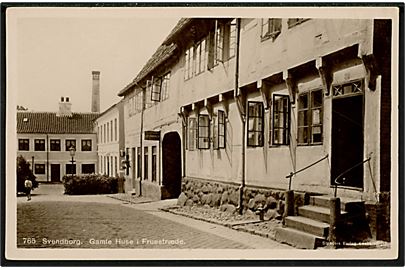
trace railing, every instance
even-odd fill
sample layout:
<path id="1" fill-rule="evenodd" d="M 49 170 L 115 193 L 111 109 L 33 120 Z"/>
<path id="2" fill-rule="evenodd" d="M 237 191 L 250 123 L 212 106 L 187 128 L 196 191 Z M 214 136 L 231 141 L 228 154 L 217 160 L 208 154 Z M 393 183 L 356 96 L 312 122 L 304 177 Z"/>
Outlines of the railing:
<path id="1" fill-rule="evenodd" d="M 370 161 L 371 159 L 371 155 L 370 157 L 356 164 L 348 169 L 344 171 L 335 178 L 333 182 L 334 184 L 334 197 L 338 196 L 337 195 L 337 189 L 339 184 L 341 185 L 345 183 L 343 182 L 338 182 L 339 178 L 340 178 L 347 173 L 361 165 Z"/>
<path id="2" fill-rule="evenodd" d="M 296 175 L 301 172 L 304 171 L 313 166 L 328 158 L 328 153 L 326 156 L 320 159 L 305 167 L 300 169 L 300 170 L 293 172 L 291 172 L 288 176 L 287 174 L 286 178 L 289 178 L 289 186 L 288 190 L 291 190 L 291 184 L 292 178 L 295 174 Z"/>

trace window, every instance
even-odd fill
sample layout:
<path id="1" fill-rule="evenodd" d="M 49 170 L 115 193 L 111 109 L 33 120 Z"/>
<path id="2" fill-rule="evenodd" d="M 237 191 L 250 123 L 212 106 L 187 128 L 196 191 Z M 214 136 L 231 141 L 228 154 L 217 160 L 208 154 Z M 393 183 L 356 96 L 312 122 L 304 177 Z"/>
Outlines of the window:
<path id="1" fill-rule="evenodd" d="M 338 97 L 348 95 L 354 95 L 361 94 L 363 91 L 362 85 L 361 81 L 356 81 L 347 84 L 339 85 L 334 85 L 333 88 L 333 95 L 334 97 Z"/>
<path id="2" fill-rule="evenodd" d="M 100 143 L 103 143 L 103 126 L 101 126 L 100 129 L 100 138 L 99 139 Z"/>
<path id="3" fill-rule="evenodd" d="M 126 175 L 128 176 L 130 171 L 129 156 L 129 148 L 126 148 L 125 154 L 126 168 Z"/>
<path id="4" fill-rule="evenodd" d="M 114 170 L 115 175 L 113 176 L 117 176 L 118 174 L 118 161 L 117 156 L 114 157 L 115 171 Z"/>
<path id="5" fill-rule="evenodd" d="M 155 182 L 156 182 L 157 178 L 157 148 L 156 146 L 152 146 L 152 181 Z"/>
<path id="6" fill-rule="evenodd" d="M 104 124 L 103 127 L 103 131 L 104 135 L 103 138 L 103 142 L 106 143 L 106 124 Z"/>
<path id="7" fill-rule="evenodd" d="M 45 174 L 45 164 L 35 164 L 35 174 Z"/>
<path id="8" fill-rule="evenodd" d="M 110 140 L 110 131 L 109 122 L 107 122 L 106 132 L 107 134 L 107 141 L 105 142 L 109 142 Z"/>
<path id="9" fill-rule="evenodd" d="M 145 93 L 145 108 L 150 108 L 152 106 L 151 93 L 153 85 L 151 80 L 149 80 L 148 79 L 146 88 Z"/>
<path id="10" fill-rule="evenodd" d="M 217 134 L 218 140 L 218 149 L 225 148 L 226 135 L 225 134 L 226 130 L 225 121 L 225 115 L 224 111 L 220 110 L 218 110 L 218 119 L 217 117 L 218 125 L 218 130 Z"/>
<path id="11" fill-rule="evenodd" d="M 101 156 L 99 157 L 100 165 L 99 170 L 101 174 L 105 173 L 103 171 L 104 166 L 103 168 L 103 156 Z"/>
<path id="12" fill-rule="evenodd" d="M 142 167 L 141 160 L 141 147 L 137 147 L 137 177 L 140 178 L 141 178 L 142 174 L 142 169 L 141 165 Z"/>
<path id="13" fill-rule="evenodd" d="M 225 116 L 224 111 L 218 109 L 217 116 L 212 118 L 213 126 L 213 130 L 212 134 L 213 140 L 213 147 L 214 149 L 218 149 L 225 148 Z"/>
<path id="14" fill-rule="evenodd" d="M 323 99 L 322 90 L 317 90 L 305 93 L 299 95 L 298 100 L 298 144 L 301 145 L 317 144 L 322 143 L 322 129 L 323 107 Z"/>
<path id="15" fill-rule="evenodd" d="M 161 94 L 161 100 L 163 101 L 167 99 L 168 99 L 169 96 L 170 74 L 171 76 L 170 71 L 169 73 L 165 74 L 162 79 Z"/>
<path id="16" fill-rule="evenodd" d="M 70 151 L 71 146 L 72 147 L 76 149 L 76 140 L 66 140 L 65 143 L 65 151 Z"/>
<path id="17" fill-rule="evenodd" d="M 248 102 L 248 143 L 247 141 L 248 146 L 254 147 L 258 147 L 263 146 L 264 116 L 264 107 L 262 102 Z"/>
<path id="18" fill-rule="evenodd" d="M 70 174 L 71 175 L 76 174 L 76 164 L 66 164 L 66 174 Z"/>
<path id="19" fill-rule="evenodd" d="M 117 141 L 117 118 L 115 118 L 114 121 L 114 140 Z"/>
<path id="20" fill-rule="evenodd" d="M 113 141 L 113 120 L 111 120 L 110 123 L 110 141 Z"/>
<path id="21" fill-rule="evenodd" d="M 37 151 L 45 151 L 45 140 L 43 139 L 35 139 L 34 142 L 34 148 L 35 146 L 34 150 Z"/>
<path id="22" fill-rule="evenodd" d="M 217 64 L 224 61 L 223 56 L 224 50 L 223 52 L 224 44 L 224 29 L 225 29 L 224 25 L 218 23 L 217 26 L 217 28 L 215 30 L 215 64 Z"/>
<path id="23" fill-rule="evenodd" d="M 221 22 L 217 21 L 215 28 L 213 33 L 210 33 L 209 40 L 208 67 L 209 69 L 221 62 L 227 61 L 231 58 L 235 56 L 236 50 L 236 33 L 237 35 L 236 26 L 236 19 L 226 22 Z"/>
<path id="24" fill-rule="evenodd" d="M 308 20 L 310 19 L 300 18 L 290 18 L 292 19 L 288 19 L 288 28 L 291 28 Z"/>
<path id="25" fill-rule="evenodd" d="M 144 179 L 147 180 L 148 178 L 148 148 L 146 145 L 144 148 Z"/>
<path id="26" fill-rule="evenodd" d="M 197 123 L 196 118 L 194 118 L 190 117 L 188 123 L 188 150 L 194 151 L 197 147 Z"/>
<path id="27" fill-rule="evenodd" d="M 282 19 L 268 18 L 264 18 L 261 20 L 262 22 L 261 36 L 262 40 L 265 40 L 269 38 L 276 38 L 278 34 L 280 34 L 282 26 Z"/>
<path id="28" fill-rule="evenodd" d="M 155 78 L 151 81 L 153 81 L 151 92 L 151 101 L 157 102 L 161 100 L 161 93 L 162 79 L 160 78 Z"/>
<path id="29" fill-rule="evenodd" d="M 61 147 L 60 140 L 58 139 L 51 139 L 50 142 L 50 151 L 61 151 Z"/>
<path id="30" fill-rule="evenodd" d="M 95 173 L 95 165 L 93 164 L 82 164 L 82 174 L 91 174 Z"/>
<path id="31" fill-rule="evenodd" d="M 206 40 L 205 38 L 198 42 L 195 48 L 196 62 L 196 74 L 199 74 L 205 71 L 206 67 L 207 54 L 206 47 Z"/>
<path id="32" fill-rule="evenodd" d="M 193 76 L 194 72 L 194 46 L 191 46 L 190 48 L 186 50 L 185 57 L 185 80 L 189 79 Z"/>
<path id="33" fill-rule="evenodd" d="M 92 151 L 92 141 L 91 139 L 89 140 L 81 140 L 81 151 Z"/>
<path id="34" fill-rule="evenodd" d="M 275 94 L 273 97 L 272 125 L 271 136 L 270 135 L 272 145 L 289 145 L 290 123 L 290 112 L 289 95 L 279 95 Z"/>
<path id="35" fill-rule="evenodd" d="M 29 139 L 19 139 L 18 141 L 19 145 L 18 143 L 18 149 L 21 151 L 29 151 Z"/>
<path id="36" fill-rule="evenodd" d="M 197 145 L 198 149 L 209 149 L 210 147 L 210 123 L 209 116 L 207 115 L 199 115 L 198 120 L 198 131 L 197 135 L 198 135 Z"/>

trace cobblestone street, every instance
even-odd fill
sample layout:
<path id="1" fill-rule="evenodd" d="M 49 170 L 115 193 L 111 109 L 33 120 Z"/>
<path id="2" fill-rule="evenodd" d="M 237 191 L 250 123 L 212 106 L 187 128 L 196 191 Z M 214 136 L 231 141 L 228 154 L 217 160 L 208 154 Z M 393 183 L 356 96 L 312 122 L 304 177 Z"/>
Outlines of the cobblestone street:
<path id="1" fill-rule="evenodd" d="M 33 192 L 32 201 L 26 201 L 25 197 L 18 197 L 17 216 L 17 247 L 22 248 L 147 248 L 164 249 L 168 248 L 183 249 L 197 249 L 201 248 L 220 249 L 277 248 L 291 248 L 267 239 L 215 225 L 159 211 L 152 203 L 130 204 L 101 195 L 83 196 L 69 196 L 63 195 L 63 188 L 59 185 L 43 185 Z M 154 203 L 156 206 L 166 202 L 162 201 Z"/>

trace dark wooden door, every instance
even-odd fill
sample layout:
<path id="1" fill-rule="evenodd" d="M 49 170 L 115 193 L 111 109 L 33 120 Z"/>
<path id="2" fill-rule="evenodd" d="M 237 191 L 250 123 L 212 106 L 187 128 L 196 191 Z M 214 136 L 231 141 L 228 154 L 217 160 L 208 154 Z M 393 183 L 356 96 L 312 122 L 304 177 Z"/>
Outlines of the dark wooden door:
<path id="1" fill-rule="evenodd" d="M 331 184 L 334 185 L 334 180 L 343 173 L 345 173 L 338 179 L 339 184 L 343 186 L 359 188 L 363 188 L 363 169 L 364 165 L 359 165 L 351 170 L 349 169 L 363 161 L 363 152 L 364 148 L 363 143 L 363 95 L 357 95 L 355 96 L 343 97 L 333 99 L 332 104 L 332 163 Z M 346 173 L 343 172 L 350 170 Z"/>
<path id="2" fill-rule="evenodd" d="M 181 142 L 179 134 L 176 132 L 172 132 L 165 134 L 162 144 L 162 167 L 163 171 L 162 175 L 163 177 L 162 181 L 164 192 L 162 192 L 162 199 L 176 198 L 180 195 L 181 191 L 181 170 L 182 166 L 181 161 Z"/>
<path id="3" fill-rule="evenodd" d="M 51 181 L 53 182 L 60 181 L 60 165 L 58 164 L 51 164 Z"/>

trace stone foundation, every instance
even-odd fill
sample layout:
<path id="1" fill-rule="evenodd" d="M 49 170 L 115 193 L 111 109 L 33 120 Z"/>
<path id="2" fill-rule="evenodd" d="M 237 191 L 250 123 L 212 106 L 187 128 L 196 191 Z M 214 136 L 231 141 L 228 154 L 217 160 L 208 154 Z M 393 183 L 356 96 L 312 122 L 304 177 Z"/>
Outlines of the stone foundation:
<path id="1" fill-rule="evenodd" d="M 222 210 L 231 212 L 236 210 L 240 203 L 240 185 L 234 183 L 230 183 L 194 178 L 184 177 L 182 183 L 182 192 L 178 199 L 178 205 L 182 206 L 205 205 L 213 207 L 218 207 Z M 243 192 L 243 200 L 242 205 L 244 213 L 252 214 L 260 210 L 264 210 L 266 219 L 282 216 L 284 209 L 284 190 L 279 190 L 260 187 L 249 186 L 245 186 Z M 295 192 L 295 211 L 296 213 L 299 206 L 303 205 L 307 196 L 303 193 Z"/>

